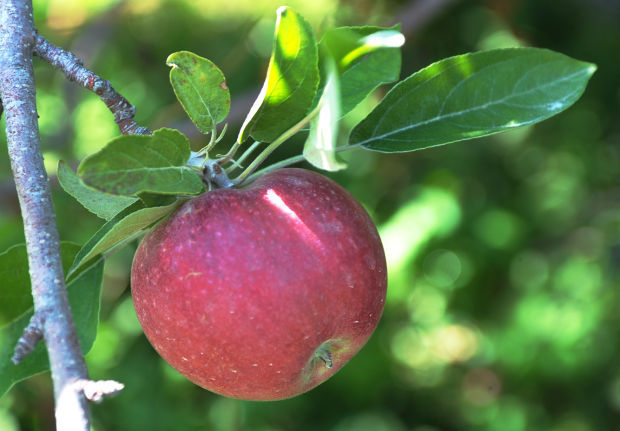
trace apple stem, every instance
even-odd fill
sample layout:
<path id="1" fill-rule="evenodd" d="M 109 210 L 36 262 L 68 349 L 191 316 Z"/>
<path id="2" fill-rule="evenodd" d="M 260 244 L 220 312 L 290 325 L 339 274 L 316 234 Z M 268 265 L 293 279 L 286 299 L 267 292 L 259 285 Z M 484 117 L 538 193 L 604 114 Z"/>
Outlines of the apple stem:
<path id="1" fill-rule="evenodd" d="M 225 171 L 220 165 L 217 160 L 211 160 L 209 159 L 205 161 L 203 169 L 203 177 L 204 181 L 208 183 L 208 185 L 214 185 L 218 188 L 230 188 L 235 185 L 228 177 L 227 173 Z"/>
<path id="2" fill-rule="evenodd" d="M 332 356 L 330 352 L 327 347 L 323 346 L 321 346 L 316 352 L 316 356 L 318 356 L 318 358 L 322 360 L 327 368 L 332 368 L 333 366 L 333 361 Z"/>

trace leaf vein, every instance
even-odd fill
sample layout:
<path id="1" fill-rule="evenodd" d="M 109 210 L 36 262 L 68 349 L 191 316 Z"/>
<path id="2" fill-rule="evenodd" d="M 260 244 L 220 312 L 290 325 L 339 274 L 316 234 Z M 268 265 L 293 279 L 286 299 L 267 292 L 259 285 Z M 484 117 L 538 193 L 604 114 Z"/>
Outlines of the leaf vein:
<path id="1" fill-rule="evenodd" d="M 588 73 L 587 71 L 581 70 L 551 82 L 549 82 L 522 92 L 518 94 L 511 94 L 503 98 L 488 102 L 481 105 L 442 115 L 439 115 L 421 122 L 396 129 L 390 131 L 381 135 L 376 135 L 355 144 L 359 145 L 363 145 L 373 141 L 379 140 L 397 134 L 415 129 L 439 121 L 456 117 L 485 109 L 491 106 L 503 104 L 508 100 L 515 97 L 521 97 L 531 93 L 565 81 L 571 80 L 577 76 Z M 374 134 L 382 121 L 379 121 L 373 132 Z M 395 102 L 389 109 L 394 108 L 399 102 Z M 382 120 L 386 118 L 387 111 L 383 116 Z M 519 124 L 527 124 L 530 122 L 523 122 Z M 404 94 L 399 100 L 408 95 Z M 425 84 L 431 80 L 424 82 Z M 570 93 L 574 94 L 575 92 Z"/>

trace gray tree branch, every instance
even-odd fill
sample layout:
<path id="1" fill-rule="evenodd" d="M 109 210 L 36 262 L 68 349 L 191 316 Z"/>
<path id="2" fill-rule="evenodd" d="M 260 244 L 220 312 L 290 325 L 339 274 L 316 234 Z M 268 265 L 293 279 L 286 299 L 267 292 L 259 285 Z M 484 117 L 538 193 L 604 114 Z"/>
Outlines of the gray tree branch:
<path id="1" fill-rule="evenodd" d="M 38 129 L 32 56 L 36 38 L 33 20 L 31 0 L 1 0 L 0 5 L 0 93 L 6 121 L 7 146 L 24 225 L 35 314 L 19 342 L 15 359 L 19 360 L 43 337 L 48 352 L 56 402 L 56 422 L 58 431 L 75 430 L 90 431 L 90 421 L 86 391 L 91 399 L 100 399 L 101 395 L 116 393 L 122 385 L 112 385 L 107 382 L 90 382 L 71 313 L 60 256 L 60 244 L 49 184 L 40 149 L 40 138 Z"/>
<path id="2" fill-rule="evenodd" d="M 38 34 L 35 37 L 34 54 L 46 61 L 56 68 L 63 72 L 70 81 L 75 81 L 83 87 L 96 93 L 106 105 L 114 115 L 114 119 L 122 134 L 151 134 L 147 128 L 138 125 L 134 120 L 136 109 L 127 99 L 114 90 L 110 82 L 101 78 L 91 71 L 84 67 L 82 61 L 72 53 L 54 45 Z"/>

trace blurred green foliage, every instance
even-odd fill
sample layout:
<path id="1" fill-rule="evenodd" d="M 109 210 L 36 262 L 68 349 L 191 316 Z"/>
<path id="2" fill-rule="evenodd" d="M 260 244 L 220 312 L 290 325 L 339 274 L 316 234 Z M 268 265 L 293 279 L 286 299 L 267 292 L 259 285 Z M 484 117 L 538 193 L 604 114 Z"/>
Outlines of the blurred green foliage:
<path id="1" fill-rule="evenodd" d="M 435 431 L 465 430 L 502 431 L 591 431 L 619 429 L 620 417 L 620 141 L 620 65 L 616 60 L 620 33 L 620 6 L 617 1 L 487 0 L 450 2 L 421 26 L 407 14 L 411 7 L 433 1 L 298 0 L 289 2 L 319 30 L 335 23 L 389 25 L 404 20 L 403 77 L 441 58 L 479 49 L 522 44 L 549 48 L 599 66 L 583 98 L 567 112 L 532 128 L 410 154 L 384 155 L 359 151 L 344 155 L 352 168 L 330 175 L 351 191 L 371 212 L 383 236 L 390 269 L 388 301 L 381 324 L 367 346 L 340 373 L 316 389 L 295 399 L 270 403 L 245 402 L 218 397 L 191 384 L 159 359 L 144 337 L 135 317 L 127 284 L 134 243 L 107 260 L 99 335 L 87 359 L 92 378 L 118 379 L 127 385 L 120 396 L 93 407 L 94 430 L 234 430 Z M 186 118 L 169 85 L 165 59 L 173 51 L 190 50 L 213 61 L 224 71 L 233 98 L 228 127 L 236 131 L 262 85 L 278 2 L 267 0 L 212 2 L 204 0 L 34 0 L 38 30 L 51 41 L 73 51 L 138 107 L 137 121 L 152 128 L 179 127 L 199 149 L 202 138 Z M 119 133 L 109 112 L 96 96 L 65 81 L 62 75 L 35 59 L 39 115 L 45 160 L 52 181 L 61 239 L 82 243 L 103 223 L 58 188 L 55 172 L 59 158 L 75 165 Z M 48 374 L 21 383 L 0 401 L 0 431 L 54 430 L 52 392 Z M 0 251 L 24 240 L 5 149 L 0 152 Z M 276 152 L 274 159 L 301 153 L 301 139 Z M 365 115 L 374 97 L 350 115 Z"/>

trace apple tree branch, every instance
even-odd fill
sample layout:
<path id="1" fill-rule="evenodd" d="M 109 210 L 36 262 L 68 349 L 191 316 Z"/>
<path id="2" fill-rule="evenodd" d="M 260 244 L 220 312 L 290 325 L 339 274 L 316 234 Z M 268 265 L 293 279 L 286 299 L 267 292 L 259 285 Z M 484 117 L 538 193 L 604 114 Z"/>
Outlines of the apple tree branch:
<path id="1" fill-rule="evenodd" d="M 17 362 L 23 359 L 34 347 L 40 339 L 44 340 L 47 348 L 54 387 L 57 429 L 61 431 L 70 430 L 90 430 L 88 399 L 99 401 L 103 395 L 116 393 L 123 387 L 119 383 L 106 381 L 94 382 L 89 380 L 84 358 L 81 352 L 74 322 L 71 314 L 60 255 L 60 243 L 48 179 L 41 154 L 32 57 L 37 38 L 34 27 L 31 0 L 1 0 L 0 5 L 0 96 L 6 121 L 7 146 L 24 225 L 35 313 L 18 344 L 13 360 Z M 106 95 L 113 91 L 109 85 L 100 82 L 101 93 Z M 119 124 L 126 124 L 128 116 L 119 115 Z M 121 110 L 125 105 L 120 101 L 113 105 Z"/>
<path id="2" fill-rule="evenodd" d="M 35 34 L 34 54 L 51 64 L 55 68 L 63 72 L 70 81 L 75 81 L 83 87 L 96 93 L 106 105 L 114 115 L 114 118 L 122 134 L 151 134 L 147 128 L 138 125 L 134 120 L 136 109 L 127 99 L 114 90 L 109 81 L 103 79 L 84 67 L 82 61 L 72 53 L 54 45 L 38 34 Z"/>

